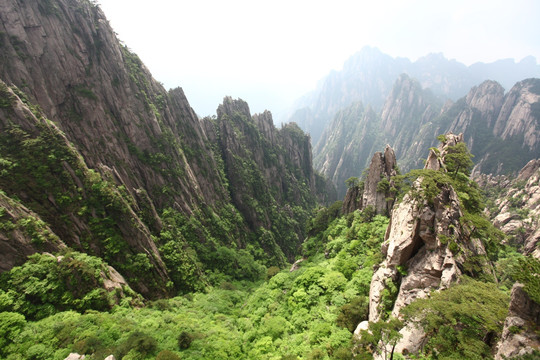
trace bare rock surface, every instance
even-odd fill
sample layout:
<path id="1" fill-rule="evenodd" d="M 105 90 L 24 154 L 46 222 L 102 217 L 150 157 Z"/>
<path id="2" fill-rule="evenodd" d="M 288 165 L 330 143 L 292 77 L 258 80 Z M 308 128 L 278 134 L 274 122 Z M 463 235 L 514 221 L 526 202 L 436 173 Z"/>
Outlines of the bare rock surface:
<path id="1" fill-rule="evenodd" d="M 77 353 L 71 353 L 63 360 L 81 360 L 85 359 L 85 355 L 81 355 Z"/>
<path id="2" fill-rule="evenodd" d="M 351 186 L 348 190 L 343 203 L 342 212 L 345 214 L 358 210 L 363 210 L 370 207 L 378 214 L 388 215 L 393 205 L 393 199 L 391 199 L 390 190 L 392 180 L 391 177 L 397 175 L 396 168 L 397 165 L 395 152 L 388 144 L 383 152 L 377 152 L 373 155 L 366 178 L 362 186 Z M 385 186 L 380 185 L 381 181 L 385 182 Z"/>
<path id="3" fill-rule="evenodd" d="M 482 175 L 477 177 L 477 181 L 491 197 L 493 205 L 487 209 L 487 213 L 497 227 L 510 237 L 510 241 L 517 245 L 520 251 L 524 254 L 540 257 L 540 225 L 539 221 L 540 215 L 540 160 L 535 159 L 528 162 L 518 174 L 516 178 L 512 179 L 507 176 Z"/>
<path id="4" fill-rule="evenodd" d="M 522 356 L 530 353 L 534 350 L 540 351 L 540 337 L 538 334 L 540 330 L 540 305 L 534 302 L 523 289 L 523 284 L 516 283 L 512 288 L 511 299 L 509 309 L 509 314 L 505 321 L 503 332 L 500 340 L 497 346 L 496 360 L 501 360 L 518 356 Z"/>
<path id="5" fill-rule="evenodd" d="M 392 281 L 398 288 L 398 293 L 390 314 L 395 317 L 400 317 L 400 310 L 416 299 L 428 297 L 432 291 L 445 289 L 458 280 L 462 273 L 465 263 L 472 258 L 485 260 L 482 265 L 489 269 L 489 265 L 486 260 L 485 251 L 480 241 L 471 238 L 467 229 L 462 226 L 460 219 L 463 214 L 458 196 L 450 184 L 441 184 L 437 195 L 431 201 L 425 198 L 421 185 L 423 180 L 420 176 L 412 186 L 412 190 L 404 196 L 403 200 L 393 208 L 389 225 L 382 248 L 384 259 L 372 277 L 369 299 L 369 321 L 373 322 L 381 320 L 383 312 L 390 309 L 383 309 L 383 294 Z M 402 331 L 403 337 L 395 348 L 404 354 L 418 352 L 426 336 L 411 325 L 407 325 Z M 445 142 L 439 147 L 438 152 L 431 151 L 432 161 L 426 162 L 426 169 L 445 171 L 444 159 L 449 147 L 463 141 L 463 135 L 447 134 Z"/>

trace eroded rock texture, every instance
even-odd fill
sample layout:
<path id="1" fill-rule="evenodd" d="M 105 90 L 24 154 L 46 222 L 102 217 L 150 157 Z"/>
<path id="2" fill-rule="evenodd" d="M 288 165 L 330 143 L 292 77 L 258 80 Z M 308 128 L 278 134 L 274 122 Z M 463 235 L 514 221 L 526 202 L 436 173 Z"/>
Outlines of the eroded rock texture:
<path id="1" fill-rule="evenodd" d="M 394 202 L 390 192 L 392 181 L 391 177 L 397 175 L 396 166 L 396 157 L 393 149 L 387 144 L 384 153 L 376 152 L 373 157 L 370 164 L 367 176 L 362 185 L 351 186 L 348 190 L 343 203 L 342 212 L 346 214 L 358 210 L 362 210 L 371 207 L 375 213 L 380 214 L 388 215 Z"/>
<path id="2" fill-rule="evenodd" d="M 540 337 L 538 334 L 540 330 L 540 305 L 533 301 L 523 289 L 523 284 L 516 283 L 512 288 L 511 299 L 509 309 L 509 314 L 505 321 L 503 332 L 500 340 L 498 344 L 498 350 L 495 359 L 498 360 L 520 356 L 531 353 L 535 350 L 540 352 Z"/>

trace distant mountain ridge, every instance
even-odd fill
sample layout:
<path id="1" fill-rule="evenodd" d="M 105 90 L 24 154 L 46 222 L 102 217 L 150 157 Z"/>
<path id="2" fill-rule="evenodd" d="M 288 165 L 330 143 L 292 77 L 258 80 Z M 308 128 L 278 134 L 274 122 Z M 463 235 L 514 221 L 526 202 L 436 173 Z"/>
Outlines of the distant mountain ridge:
<path id="1" fill-rule="evenodd" d="M 527 57 L 518 62 L 511 59 L 498 60 L 492 63 L 477 63 L 467 66 L 455 60 L 448 60 L 441 54 L 429 54 L 413 62 L 406 58 L 393 58 L 372 47 L 365 47 L 346 61 L 341 71 L 333 71 L 319 83 L 317 89 L 298 100 L 291 110 L 289 120 L 295 122 L 312 137 L 314 144 L 318 142 L 324 129 L 337 112 L 358 101 L 362 102 L 365 106 L 369 105 L 377 111 L 381 109 L 397 78 L 403 73 L 418 80 L 422 88 L 428 88 L 442 100 L 450 99 L 454 101 L 463 96 L 473 87 L 486 80 L 494 80 L 500 83 L 505 89 L 509 89 L 517 82 L 525 78 L 540 77 L 540 66 L 533 57 Z"/>
<path id="2" fill-rule="evenodd" d="M 438 135 L 450 132 L 464 134 L 464 138 L 475 158 L 474 174 L 483 173 L 503 174 L 516 172 L 530 160 L 540 157 L 540 139 L 539 135 L 540 113 L 540 79 L 528 79 L 518 82 L 505 94 L 503 87 L 495 81 L 486 81 L 470 90 L 468 94 L 455 102 L 448 101 L 444 104 L 428 90 L 423 89 L 418 81 L 402 74 L 396 82 L 381 111 L 377 114 L 370 108 L 365 109 L 359 102 L 338 113 L 323 133 L 319 142 L 314 148 L 314 166 L 336 184 L 340 197 L 346 192 L 345 180 L 352 176 L 359 176 L 368 165 L 371 153 L 383 150 L 387 143 L 394 148 L 400 168 L 404 171 L 422 167 L 427 149 L 436 145 Z"/>

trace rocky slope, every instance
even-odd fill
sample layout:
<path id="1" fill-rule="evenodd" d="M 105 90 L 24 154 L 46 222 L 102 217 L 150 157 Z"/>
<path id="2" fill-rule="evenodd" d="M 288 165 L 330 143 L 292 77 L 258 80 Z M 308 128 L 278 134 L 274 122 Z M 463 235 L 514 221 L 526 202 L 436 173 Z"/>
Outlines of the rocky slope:
<path id="1" fill-rule="evenodd" d="M 508 317 L 506 318 L 502 335 L 497 347 L 497 352 L 494 359 L 499 360 L 524 356 L 531 353 L 536 349 L 536 356 L 540 350 L 540 337 L 538 333 L 540 329 L 540 305 L 531 299 L 529 295 L 524 290 L 523 284 L 516 283 L 512 289 L 511 298 Z"/>
<path id="2" fill-rule="evenodd" d="M 538 184 L 540 176 L 540 160 L 532 160 L 521 169 L 516 179 L 503 175 L 496 176 L 481 174 L 475 178 L 482 188 L 488 199 L 486 212 L 495 226 L 508 236 L 507 241 L 521 253 L 540 260 L 540 229 L 538 221 L 540 206 L 540 188 Z M 527 354 L 534 350 L 540 351 L 540 340 L 538 336 L 538 325 L 540 321 L 540 305 L 534 301 L 524 289 L 524 284 L 516 283 L 512 288 L 509 312 L 505 322 L 503 331 L 497 347 L 496 359 L 510 358 Z"/>
<path id="3" fill-rule="evenodd" d="M 454 60 L 448 60 L 441 54 L 430 54 L 413 62 L 405 58 L 393 58 L 374 48 L 366 47 L 346 61 L 341 71 L 333 71 L 319 83 L 317 89 L 298 100 L 291 112 L 290 121 L 296 121 L 302 129 L 310 133 L 314 142 L 318 141 L 321 134 L 338 112 L 357 102 L 372 106 L 376 111 L 380 111 L 392 89 L 393 85 L 400 75 L 404 73 L 418 80 L 423 89 L 431 89 L 438 98 L 454 100 L 463 96 L 474 86 L 488 79 L 498 81 L 507 89 L 513 86 L 516 82 L 529 77 L 540 77 L 540 67 L 531 56 L 517 63 L 510 59 L 500 60 L 489 64 L 479 63 L 467 66 Z"/>
<path id="4" fill-rule="evenodd" d="M 223 246 L 244 249 L 250 246 L 261 262 L 279 264 L 292 255 L 302 236 L 299 225 L 318 200 L 326 201 L 325 192 L 332 188 L 312 170 L 309 140 L 297 127 L 289 126 L 279 131 L 274 127 L 269 112 L 251 117 L 247 105 L 225 99 L 214 126 L 198 119 L 180 88 L 167 91 L 154 79 L 139 58 L 118 41 L 102 12 L 91 0 L 49 0 L 37 2 L 7 0 L 0 3 L 0 76 L 9 86 L 2 85 L 1 121 L 3 136 L 0 156 L 8 160 L 1 165 L 8 175 L 1 178 L 1 187 L 8 197 L 18 197 L 23 205 L 35 213 L 66 246 L 102 257 L 118 269 L 135 290 L 152 297 L 167 295 L 166 284 L 172 279 L 176 290 L 189 290 L 196 278 L 205 272 L 199 266 L 221 267 L 210 254 Z M 239 189 L 245 189 L 248 183 L 254 201 L 242 201 Z M 44 250 L 33 247 L 25 252 Z M 227 266 L 239 266 L 232 260 Z M 237 111 L 242 119 L 235 121 Z M 244 172 L 237 172 L 239 163 Z M 17 147 L 29 150 L 17 152 Z"/>
<path id="5" fill-rule="evenodd" d="M 418 298 L 427 298 L 431 291 L 447 288 L 465 272 L 471 269 L 470 262 L 479 262 L 478 266 L 489 274 L 489 268 L 484 247 L 480 239 L 475 238 L 469 228 L 460 219 L 464 216 L 463 204 L 452 184 L 443 180 L 436 173 L 446 173 L 444 166 L 446 157 L 456 144 L 463 141 L 463 136 L 448 134 L 445 141 L 440 146 L 435 161 L 427 161 L 425 170 L 412 185 L 412 188 L 393 209 L 382 250 L 384 259 L 372 277 L 369 298 L 369 321 L 379 321 L 390 314 L 395 317 L 400 316 L 400 310 Z M 424 335 L 418 330 L 405 329 L 403 337 L 396 347 L 396 351 L 416 352 L 421 347 Z M 396 298 L 388 309 L 388 289 L 395 286 L 397 290 Z M 356 333 L 367 327 L 365 323 L 359 325 Z M 434 184 L 435 188 L 429 188 L 429 183 Z"/>
<path id="6" fill-rule="evenodd" d="M 529 79 L 518 82 L 506 95 L 501 85 L 493 81 L 487 81 L 471 89 L 468 95 L 454 103 L 448 102 L 442 107 L 430 93 L 422 89 L 418 81 L 403 75 L 397 81 L 381 112 L 380 117 L 374 115 L 368 120 L 352 112 L 341 112 L 324 134 L 320 143 L 314 148 L 315 164 L 322 173 L 331 178 L 343 193 L 343 186 L 338 184 L 351 176 L 358 176 L 363 170 L 356 164 L 365 163 L 369 157 L 365 157 L 366 149 L 376 151 L 388 143 L 397 151 L 399 167 L 405 171 L 423 166 L 423 153 L 426 148 L 436 146 L 436 136 L 447 132 L 463 132 L 465 141 L 471 150 L 476 164 L 474 174 L 485 173 L 501 174 L 519 171 L 529 160 L 540 156 L 539 141 L 535 138 L 538 132 L 537 125 L 540 114 L 536 109 L 540 107 L 539 79 Z M 349 152 L 356 149 L 362 157 L 356 158 Z M 369 133 L 366 132 L 366 121 L 369 121 Z M 356 172 L 351 175 L 351 168 Z M 349 134 L 360 134 L 353 137 Z M 349 169 L 346 173 L 343 169 Z"/>
<path id="7" fill-rule="evenodd" d="M 350 184 L 343 202 L 342 213 L 348 214 L 357 210 L 365 210 L 371 207 L 373 214 L 389 215 L 394 202 L 394 195 L 391 190 L 393 183 L 392 177 L 397 175 L 396 167 L 397 165 L 394 151 L 391 147 L 387 145 L 384 152 L 376 152 L 371 161 L 365 180 L 358 184 L 354 183 Z"/>
<path id="8" fill-rule="evenodd" d="M 5 222 L 19 224 L 14 228 L 3 226 L 3 246 L 8 251 L 3 255 L 11 259 L 6 265 L 20 265 L 29 253 L 58 250 L 65 245 L 101 257 L 124 273 L 137 291 L 147 296 L 159 296 L 167 293 L 162 285 L 169 280 L 167 271 L 149 230 L 139 216 L 140 210 L 134 198 L 122 188 L 107 180 L 98 173 L 89 169 L 80 155 L 62 132 L 35 107 L 27 104 L 11 89 L 4 83 L 0 81 L 0 127 L 2 131 L 0 138 L 0 147 L 2 158 L 0 186 L 7 196 L 18 198 L 20 202 L 10 201 L 3 208 Z M 102 169 L 110 179 L 114 176 L 110 170 Z M 16 235 L 25 228 L 27 236 Z M 35 214 L 26 209 L 24 204 L 33 210 Z M 142 278 L 144 282 L 136 281 Z"/>
<path id="9" fill-rule="evenodd" d="M 540 177 L 540 160 L 531 160 L 519 173 L 517 177 L 513 179 L 506 176 L 481 175 L 475 178 L 488 197 L 487 212 L 494 225 L 508 235 L 510 241 L 521 253 L 540 258 L 540 226 L 538 219 L 540 212 L 540 188 L 538 184 Z"/>

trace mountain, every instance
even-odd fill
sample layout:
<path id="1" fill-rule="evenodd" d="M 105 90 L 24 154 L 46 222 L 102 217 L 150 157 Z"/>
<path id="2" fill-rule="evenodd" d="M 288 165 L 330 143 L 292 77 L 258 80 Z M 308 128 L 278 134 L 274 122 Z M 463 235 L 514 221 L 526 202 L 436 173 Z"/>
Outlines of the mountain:
<path id="1" fill-rule="evenodd" d="M 491 63 L 477 63 L 467 66 L 455 60 L 448 60 L 441 54 L 430 54 L 413 62 L 405 58 L 393 58 L 372 47 L 366 47 L 346 61 L 341 71 L 334 71 L 321 81 L 315 90 L 298 100 L 290 112 L 290 121 L 297 122 L 302 129 L 310 133 L 315 144 L 319 141 L 321 134 L 337 112 L 358 101 L 362 102 L 365 106 L 370 105 L 377 112 L 381 110 L 396 81 L 402 73 L 418 80 L 423 90 L 428 88 L 442 101 L 449 99 L 454 101 L 463 96 L 473 87 L 486 80 L 493 80 L 501 83 L 504 88 L 508 89 L 523 78 L 540 77 L 540 66 L 533 57 L 528 57 L 517 63 L 512 59 L 501 60 Z"/>
<path id="2" fill-rule="evenodd" d="M 367 166 L 370 152 L 381 151 L 387 143 L 395 149 L 399 167 L 405 171 L 423 166 L 425 149 L 435 146 L 437 135 L 451 132 L 464 134 L 464 138 L 474 156 L 475 168 L 473 173 L 484 173 L 503 174 L 516 172 L 530 160 L 540 156 L 540 150 L 537 138 L 540 100 L 538 93 L 539 79 L 528 79 L 518 82 L 505 94 L 503 87 L 495 81 L 486 81 L 472 88 L 466 96 L 454 102 L 448 101 L 443 105 L 428 89 L 423 89 L 418 81 L 403 74 L 396 81 L 379 114 L 372 112 L 369 117 L 365 116 L 362 107 L 353 104 L 347 109 L 338 113 L 322 135 L 321 140 L 314 148 L 314 166 L 335 183 L 341 197 L 345 192 L 345 180 L 352 176 L 359 176 Z"/>
<path id="3" fill-rule="evenodd" d="M 157 82 L 137 56 L 119 42 L 101 10 L 92 0 L 51 0 L 36 2 L 0 1 L 0 67 L 1 91 L 0 125 L 1 187 L 5 200 L 4 221 L 15 224 L 32 222 L 27 226 L 4 227 L 1 235 L 10 242 L 3 257 L 11 259 L 1 270 L 22 264 L 31 252 L 74 250 L 101 258 L 121 273 L 132 288 L 150 299 L 203 288 L 216 272 L 237 279 L 259 278 L 266 265 L 282 265 L 293 259 L 304 236 L 303 226 L 312 208 L 319 203 L 333 200 L 325 194 L 333 188 L 312 170 L 310 139 L 297 126 L 289 125 L 280 130 L 275 128 L 270 112 L 252 116 L 246 103 L 228 98 L 219 106 L 217 119 L 198 119 L 180 87 L 167 91 Z"/>

